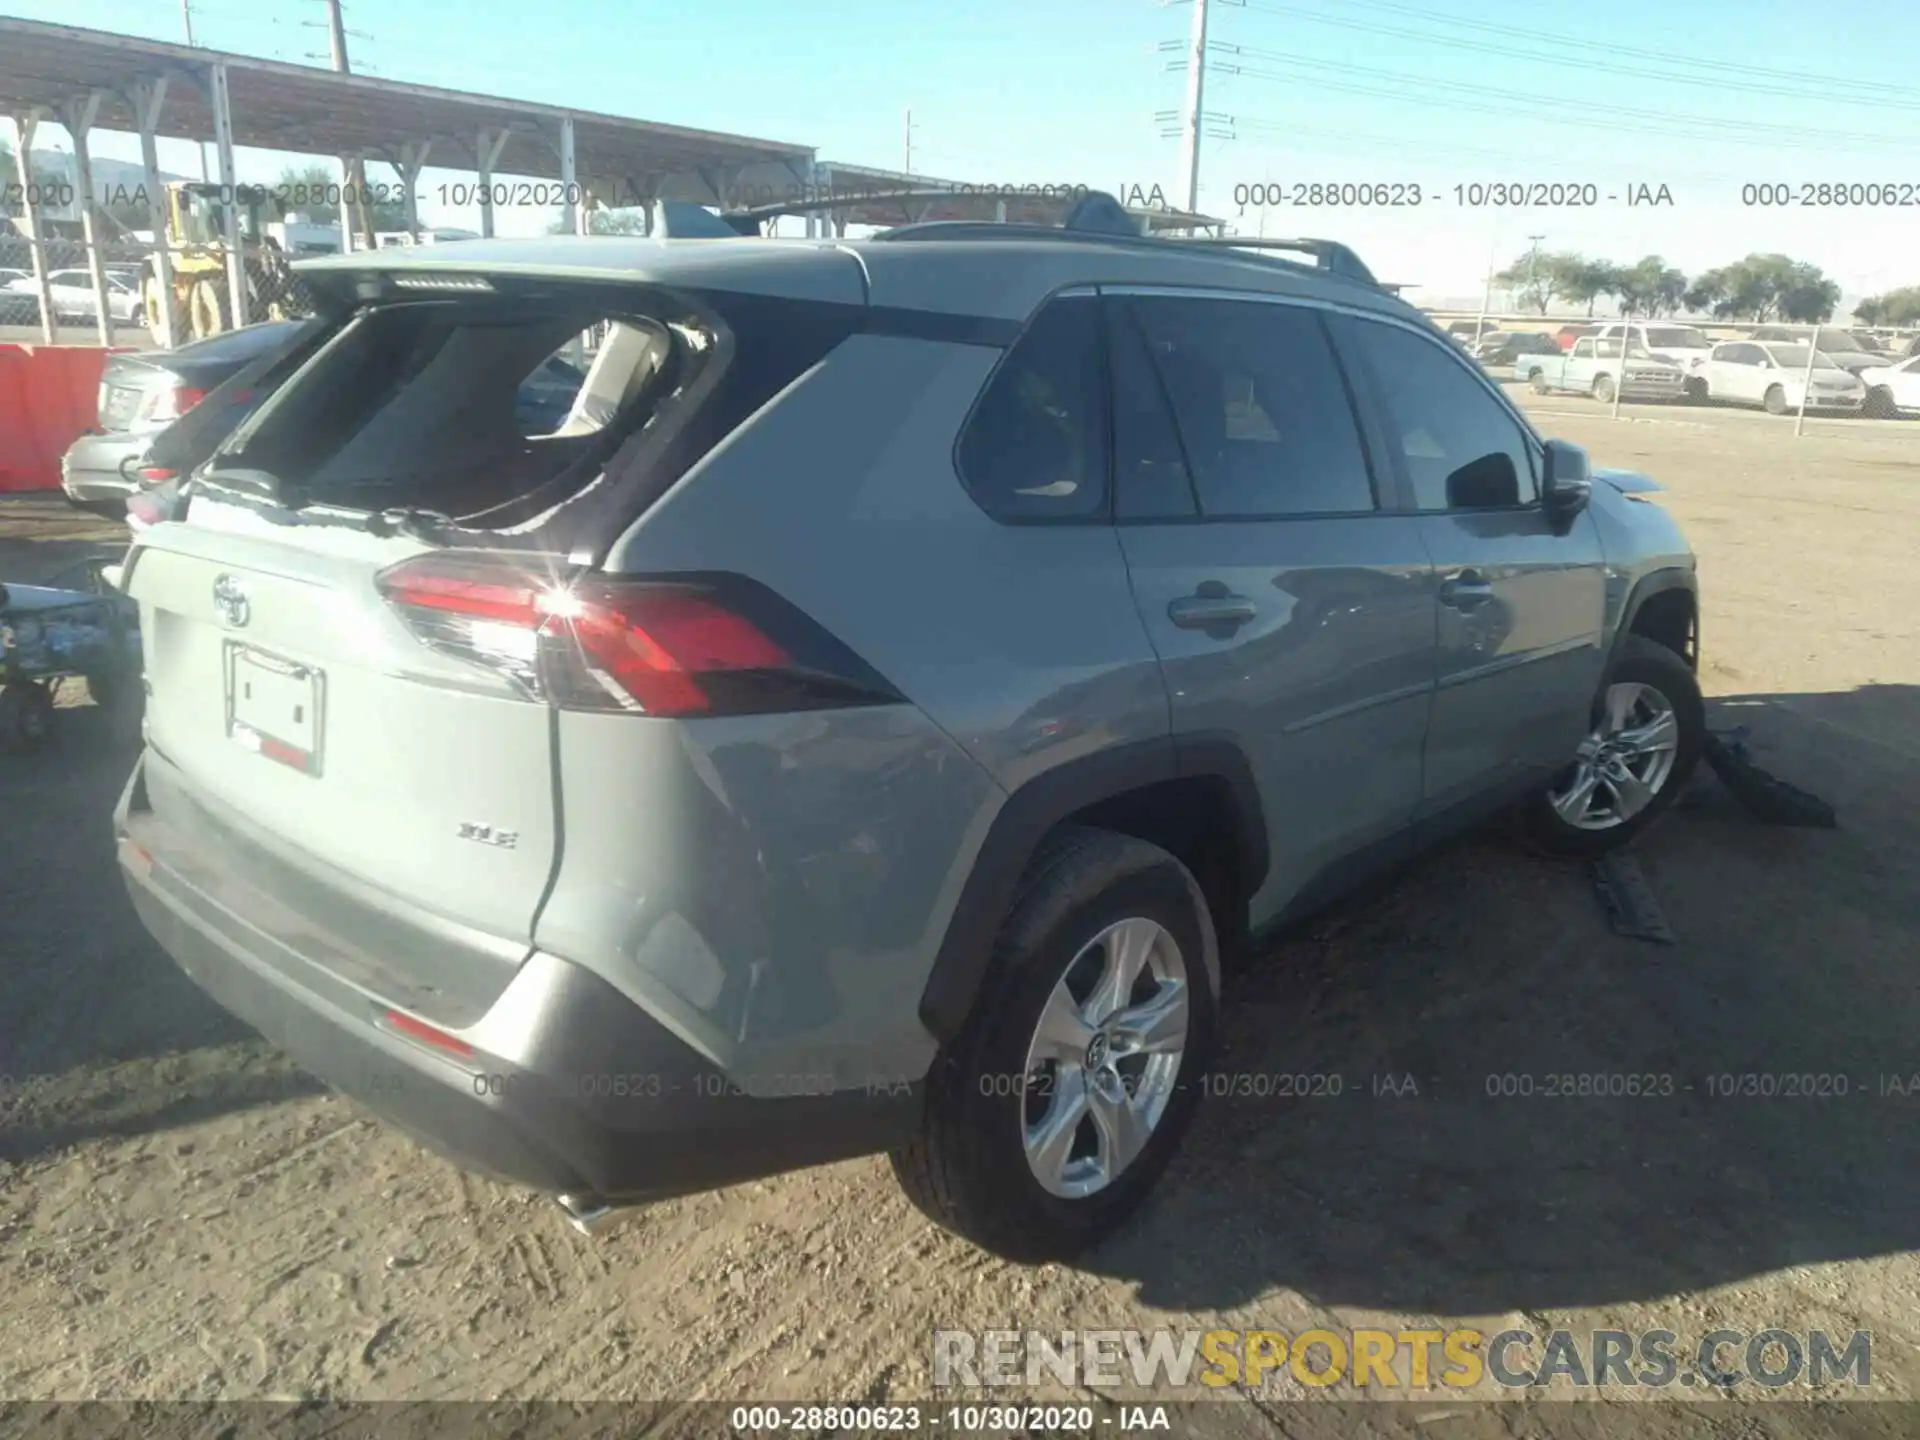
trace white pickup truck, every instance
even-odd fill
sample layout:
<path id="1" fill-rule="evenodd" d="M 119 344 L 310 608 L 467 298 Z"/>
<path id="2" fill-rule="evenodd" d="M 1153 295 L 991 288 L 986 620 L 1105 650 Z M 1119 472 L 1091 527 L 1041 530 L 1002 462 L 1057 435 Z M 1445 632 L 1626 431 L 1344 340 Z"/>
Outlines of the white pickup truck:
<path id="1" fill-rule="evenodd" d="M 1683 397 L 1685 373 L 1680 365 L 1653 357 L 1640 343 L 1632 344 L 1622 372 L 1621 339 L 1580 338 L 1567 355 L 1522 355 L 1515 365 L 1514 379 L 1527 382 L 1536 393 L 1561 392 L 1587 394 L 1603 403 L 1612 403 L 1618 386 L 1620 398 L 1628 400 L 1675 400 Z"/>

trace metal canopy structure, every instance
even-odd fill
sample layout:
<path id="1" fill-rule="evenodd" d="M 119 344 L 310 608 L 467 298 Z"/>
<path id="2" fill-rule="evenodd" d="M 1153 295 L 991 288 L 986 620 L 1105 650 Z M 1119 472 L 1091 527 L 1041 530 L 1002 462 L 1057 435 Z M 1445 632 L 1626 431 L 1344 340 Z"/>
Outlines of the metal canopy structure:
<path id="1" fill-rule="evenodd" d="M 347 171 L 370 157 L 394 166 L 410 232 L 418 239 L 417 186 L 424 167 L 472 169 L 482 235 L 492 236 L 495 204 L 505 201 L 558 207 L 568 229 L 588 234 L 590 209 L 650 206 L 657 200 L 680 200 L 730 210 L 817 200 L 831 203 L 805 216 L 808 235 L 844 234 L 849 224 L 889 227 L 937 220 L 982 220 L 1057 226 L 1088 186 L 982 186 L 854 165 L 821 165 L 811 147 L 415 84 L 94 30 L 0 17 L 0 119 L 12 119 L 19 154 L 30 155 L 37 125 L 52 120 L 69 131 L 101 344 L 112 344 L 113 326 L 99 240 L 100 204 L 91 176 L 88 135 L 97 128 L 138 133 L 152 224 L 158 340 L 173 344 L 176 295 L 156 146 L 159 137 L 214 144 L 220 194 L 234 193 L 236 146 L 338 157 Z M 225 305 L 236 325 L 249 321 L 249 288 L 236 205 L 224 204 Z M 53 340 L 54 318 L 38 205 L 28 184 L 23 205 L 44 332 Z M 1147 233 L 1224 231 L 1224 223 L 1198 214 L 1135 206 L 1127 209 Z M 559 183 L 517 201 L 493 182 L 497 173 Z M 342 185 L 339 216 L 343 243 L 356 234 L 352 188 Z M 190 276 L 182 282 L 202 302 L 212 281 Z"/>
<path id="2" fill-rule="evenodd" d="M 430 143 L 433 163 L 462 169 L 480 169 L 476 148 L 482 131 L 498 138 L 491 171 L 541 179 L 563 178 L 557 137 L 563 121 L 573 126 L 576 174 L 602 182 L 644 183 L 666 175 L 696 178 L 754 167 L 806 165 L 814 155 L 810 147 L 389 80 L 104 32 L 0 17 L 0 108 L 14 112 L 40 105 L 53 114 L 76 95 L 103 94 L 94 126 L 131 132 L 141 129 L 130 93 L 166 74 L 176 77 L 155 130 L 159 136 L 212 143 L 220 139 L 206 72 L 215 64 L 225 66 L 234 145 L 329 155 L 355 155 L 399 161 L 402 146 Z M 786 183 L 796 186 L 804 177 L 789 172 Z"/>

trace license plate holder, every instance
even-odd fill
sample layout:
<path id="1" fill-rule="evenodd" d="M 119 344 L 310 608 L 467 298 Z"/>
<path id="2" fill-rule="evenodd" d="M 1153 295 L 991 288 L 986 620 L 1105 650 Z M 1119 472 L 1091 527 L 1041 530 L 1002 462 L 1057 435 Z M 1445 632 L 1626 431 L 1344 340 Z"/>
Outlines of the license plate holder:
<path id="1" fill-rule="evenodd" d="M 227 737 L 253 753 L 314 778 L 321 774 L 325 683 L 323 673 L 314 667 L 271 654 L 237 642 L 227 642 L 225 658 L 225 709 Z"/>

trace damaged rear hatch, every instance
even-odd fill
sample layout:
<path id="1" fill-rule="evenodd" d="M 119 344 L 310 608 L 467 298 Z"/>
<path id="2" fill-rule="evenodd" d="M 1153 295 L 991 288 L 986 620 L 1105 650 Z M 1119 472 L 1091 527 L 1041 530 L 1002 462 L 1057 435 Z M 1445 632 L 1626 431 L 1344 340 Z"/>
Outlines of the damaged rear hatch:
<path id="1" fill-rule="evenodd" d="M 760 267 L 641 242 L 572 241 L 462 246 L 463 270 L 385 253 L 301 268 L 334 312 L 288 376 L 190 480 L 186 518 L 146 530 L 128 565 L 126 586 L 141 608 L 149 687 L 146 803 L 157 820 L 191 832 L 283 904 L 318 874 L 333 887 L 294 903 L 315 944 L 390 993 L 426 996 L 414 1008 L 454 1024 L 477 1016 L 520 962 L 559 857 L 553 685 L 541 682 L 554 641 L 551 596 L 563 594 L 614 534 L 792 376 L 754 361 L 765 335 L 812 331 L 823 354 L 865 300 L 855 263 L 823 246 Z M 434 961 L 447 934 L 501 962 L 449 982 Z M 356 927 L 326 917 L 367 905 L 385 917 Z M 581 671 L 572 698 L 592 705 L 592 673 Z M 573 267 L 526 257 L 558 245 Z M 670 285 L 641 271 L 640 261 L 690 282 Z M 503 560 L 520 579 L 502 585 Z"/>

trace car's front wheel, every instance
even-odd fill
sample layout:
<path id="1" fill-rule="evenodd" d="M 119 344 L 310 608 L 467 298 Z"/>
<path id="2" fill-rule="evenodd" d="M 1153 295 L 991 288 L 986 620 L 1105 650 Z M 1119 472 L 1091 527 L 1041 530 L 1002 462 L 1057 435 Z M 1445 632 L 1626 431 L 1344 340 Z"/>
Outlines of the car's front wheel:
<path id="1" fill-rule="evenodd" d="M 1106 1237 L 1134 1211 L 1165 1169 L 1193 1115 L 1215 1027 L 1217 952 L 1212 923 L 1197 882 L 1177 859 L 1155 846 L 1110 832 L 1075 827 L 1058 832 L 1031 864 L 997 943 L 990 971 L 969 1022 L 933 1068 L 922 1133 L 891 1157 L 896 1176 L 915 1205 L 938 1223 L 998 1255 L 1024 1263 L 1065 1259 Z"/>
<path id="2" fill-rule="evenodd" d="M 1528 835 L 1543 848 L 1562 854 L 1596 856 L 1628 844 L 1671 805 L 1698 763 L 1706 733 L 1704 704 L 1692 669 L 1673 650 L 1638 635 L 1629 635 L 1596 701 L 1592 728 L 1569 765 L 1522 812 Z"/>
<path id="3" fill-rule="evenodd" d="M 1611 404 L 1615 397 L 1615 386 L 1611 377 L 1603 375 L 1594 380 L 1592 391 L 1593 397 L 1601 404 Z"/>

